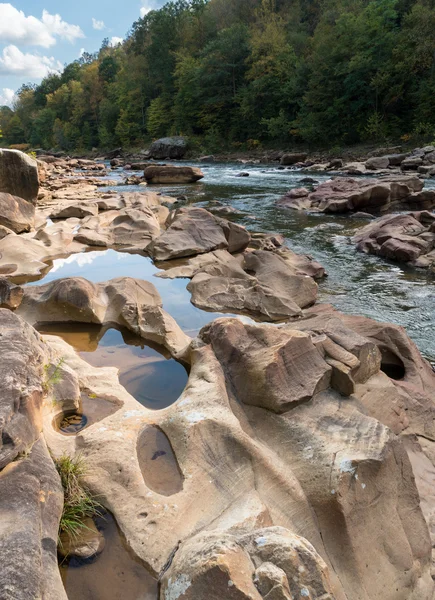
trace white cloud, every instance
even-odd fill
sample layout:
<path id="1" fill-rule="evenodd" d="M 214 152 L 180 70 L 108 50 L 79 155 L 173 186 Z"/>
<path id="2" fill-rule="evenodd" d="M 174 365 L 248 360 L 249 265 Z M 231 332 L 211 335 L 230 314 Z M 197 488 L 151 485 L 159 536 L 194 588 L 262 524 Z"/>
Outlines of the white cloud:
<path id="1" fill-rule="evenodd" d="M 13 101 L 15 97 L 15 91 L 9 88 L 3 88 L 3 89 L 0 93 L 0 106 L 7 106 L 11 107 Z"/>
<path id="2" fill-rule="evenodd" d="M 3 49 L 0 59 L 0 75 L 16 75 L 22 77 L 26 77 L 34 79 L 41 79 L 53 71 L 59 71 L 63 68 L 61 63 L 52 57 L 41 56 L 29 53 L 23 53 L 20 49 L 13 45 L 9 45 Z"/>
<path id="3" fill-rule="evenodd" d="M 140 16 L 143 17 L 151 11 L 157 9 L 161 6 L 162 2 L 158 0 L 142 0 L 141 4 L 142 4 L 141 8 L 140 9 Z"/>
<path id="4" fill-rule="evenodd" d="M 116 46 L 124 41 L 122 37 L 113 36 L 110 40 L 110 45 L 112 46 Z"/>
<path id="5" fill-rule="evenodd" d="M 104 21 L 100 21 L 94 18 L 92 18 L 92 23 L 93 29 L 97 30 L 101 30 L 105 29 L 105 25 Z"/>
<path id="6" fill-rule="evenodd" d="M 28 45 L 36 45 L 48 48 L 56 44 L 56 36 L 72 42 L 85 36 L 79 26 L 70 24 L 62 20 L 59 14 L 52 15 L 44 9 L 41 19 L 31 16 L 26 16 L 23 11 L 19 11 L 9 3 L 0 3 L 0 42 L 13 43 L 18 43 Z"/>

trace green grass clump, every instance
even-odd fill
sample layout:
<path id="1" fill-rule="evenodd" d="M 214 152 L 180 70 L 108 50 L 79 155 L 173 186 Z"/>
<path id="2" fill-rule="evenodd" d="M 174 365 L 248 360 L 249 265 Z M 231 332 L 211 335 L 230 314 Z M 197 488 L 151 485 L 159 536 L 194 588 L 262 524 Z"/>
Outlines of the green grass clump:
<path id="1" fill-rule="evenodd" d="M 80 531 L 85 527 L 84 521 L 88 518 L 92 518 L 101 514 L 100 510 L 101 506 L 81 481 L 86 473 L 86 466 L 83 459 L 80 455 L 73 457 L 64 454 L 61 457 L 54 460 L 58 472 L 60 476 L 64 492 L 64 506 L 59 528 L 59 534 L 65 533 L 72 538 L 76 537 Z"/>
<path id="2" fill-rule="evenodd" d="M 62 367 L 65 362 L 65 358 L 60 358 L 57 364 L 47 364 L 43 366 L 44 372 L 44 379 L 42 383 L 43 390 L 46 395 L 51 391 L 53 387 L 62 381 Z"/>

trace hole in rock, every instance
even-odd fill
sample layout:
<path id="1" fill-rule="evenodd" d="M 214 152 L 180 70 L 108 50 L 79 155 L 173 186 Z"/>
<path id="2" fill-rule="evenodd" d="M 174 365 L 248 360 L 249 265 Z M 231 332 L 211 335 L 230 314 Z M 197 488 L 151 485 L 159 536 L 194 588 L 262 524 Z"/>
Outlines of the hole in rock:
<path id="1" fill-rule="evenodd" d="M 187 383 L 188 373 L 182 365 L 170 357 L 166 350 L 157 346 L 153 346 L 128 331 L 80 324 L 40 324 L 37 329 L 42 333 L 59 336 L 71 345 L 78 351 L 82 358 L 95 367 L 115 367 L 119 369 L 119 376 L 120 382 L 134 398 L 144 406 L 153 410 L 160 410 L 166 408 L 175 402 L 181 395 Z"/>
<path id="2" fill-rule="evenodd" d="M 380 351 L 382 356 L 381 365 L 381 371 L 385 373 L 389 378 L 396 380 L 402 380 L 405 376 L 406 372 L 404 364 L 402 360 L 393 352 L 388 348 L 384 346 L 379 346 Z"/>
<path id="3" fill-rule="evenodd" d="M 178 493 L 183 489 L 183 477 L 173 450 L 168 438 L 162 430 L 154 426 L 147 426 L 139 435 L 137 448 L 138 458 L 144 480 L 147 487 L 161 495 L 168 496 Z"/>
<path id="4" fill-rule="evenodd" d="M 74 435 L 89 426 L 113 414 L 119 409 L 119 405 L 107 399 L 92 396 L 82 392 L 80 404 L 77 411 L 68 411 L 61 413 L 54 418 L 53 425 L 55 429 L 66 435 Z"/>
<path id="5" fill-rule="evenodd" d="M 96 526 L 103 534 L 105 538 L 105 546 L 103 552 L 92 559 L 85 561 L 73 557 L 59 565 L 63 583 L 69 600 L 156 600 L 158 596 L 157 589 L 157 582 L 138 559 L 133 554 L 128 548 L 114 518 L 109 512 L 95 519 Z"/>

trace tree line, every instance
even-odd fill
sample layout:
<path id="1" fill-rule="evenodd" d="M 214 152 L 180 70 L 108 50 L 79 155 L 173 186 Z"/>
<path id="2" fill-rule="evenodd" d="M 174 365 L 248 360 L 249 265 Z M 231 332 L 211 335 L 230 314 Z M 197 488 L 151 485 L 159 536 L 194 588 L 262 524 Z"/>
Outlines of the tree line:
<path id="1" fill-rule="evenodd" d="M 142 146 L 152 139 L 168 135 L 187 135 L 211 152 L 225 147 L 252 148 L 277 144 L 305 144 L 313 147 L 341 145 L 421 136 L 435 138 L 435 0 L 176 0 L 136 21 L 123 43 L 113 48 L 106 39 L 97 53 L 84 55 L 64 68 L 63 72 L 50 74 L 38 85 L 24 85 L 19 90 L 13 108 L 0 107 L 0 128 L 7 145 L 26 143 L 35 148 L 58 148 L 64 150 Z"/>

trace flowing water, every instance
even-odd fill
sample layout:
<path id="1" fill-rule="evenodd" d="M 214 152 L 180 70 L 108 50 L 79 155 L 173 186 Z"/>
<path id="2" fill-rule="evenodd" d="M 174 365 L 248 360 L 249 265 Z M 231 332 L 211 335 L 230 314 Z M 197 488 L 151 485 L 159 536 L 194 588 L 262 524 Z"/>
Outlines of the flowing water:
<path id="1" fill-rule="evenodd" d="M 275 208 L 275 201 L 291 188 L 302 186 L 301 179 L 308 176 L 320 182 L 328 177 L 293 170 L 257 165 L 214 164 L 200 165 L 206 176 L 201 182 L 188 186 L 152 186 L 163 194 L 179 197 L 182 204 L 193 204 L 207 208 L 220 204 L 233 207 L 239 212 L 228 217 L 254 231 L 279 233 L 285 236 L 287 245 L 297 252 L 311 255 L 325 267 L 330 276 L 319 285 L 319 301 L 331 303 L 341 311 L 403 325 L 426 358 L 435 362 L 435 338 L 432 334 L 435 323 L 435 280 L 426 273 L 357 252 L 349 240 L 358 227 L 365 225 L 366 221 L 347 216 L 308 215 L 304 213 Z M 75 324 L 44 327 L 45 332 L 60 335 L 74 347 L 85 360 L 96 366 L 117 366 L 120 370 L 120 381 L 139 402 L 151 409 L 162 409 L 174 402 L 180 395 L 187 381 L 187 373 L 181 365 L 168 357 L 164 350 L 146 345 L 127 332 L 110 329 L 103 330 Z M 106 547 L 102 554 L 91 562 L 83 564 L 71 561 L 60 568 L 70 600 L 147 600 L 157 598 L 157 586 L 144 567 L 129 554 L 111 516 L 97 522 L 106 535 Z M 188 280 L 182 279 L 171 280 L 155 277 L 158 270 L 149 258 L 110 250 L 85 253 L 54 261 L 53 267 L 43 279 L 44 283 L 63 277 L 82 276 L 94 282 L 106 281 L 115 277 L 128 276 L 150 280 L 161 294 L 164 309 L 174 317 L 185 332 L 192 336 L 203 326 L 221 314 L 203 312 L 192 305 L 186 287 Z M 164 495 L 180 484 L 180 474 L 171 458 L 171 450 L 159 436 L 159 432 L 151 430 L 144 432 L 141 449 L 150 485 Z M 124 192 L 143 190 L 135 186 L 118 186 L 112 189 Z M 121 180 L 124 171 L 114 171 L 108 178 Z M 237 177 L 241 171 L 249 173 L 249 177 Z"/>
<path id="2" fill-rule="evenodd" d="M 275 232 L 285 235 L 287 245 L 297 252 L 311 255 L 326 268 L 329 277 L 320 283 L 318 301 L 331 303 L 342 312 L 360 315 L 404 326 L 425 357 L 435 362 L 435 337 L 433 333 L 435 326 L 435 278 L 424 271 L 415 269 L 376 257 L 357 252 L 350 240 L 356 229 L 365 225 L 368 221 L 345 216 L 308 215 L 302 212 L 277 208 L 274 203 L 289 189 L 302 186 L 301 179 L 308 176 L 319 182 L 326 180 L 328 176 L 288 169 L 282 170 L 275 167 L 258 165 L 210 164 L 200 165 L 206 177 L 197 184 L 189 186 L 152 186 L 168 195 L 185 196 L 189 204 L 195 204 L 206 208 L 216 201 L 235 208 L 244 214 L 228 217 L 254 231 Z M 425 187 L 435 188 L 435 181 L 428 180 Z M 249 173 L 249 177 L 237 177 L 240 172 Z M 125 190 L 138 188 L 118 187 L 113 189 Z"/>

